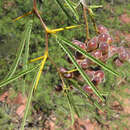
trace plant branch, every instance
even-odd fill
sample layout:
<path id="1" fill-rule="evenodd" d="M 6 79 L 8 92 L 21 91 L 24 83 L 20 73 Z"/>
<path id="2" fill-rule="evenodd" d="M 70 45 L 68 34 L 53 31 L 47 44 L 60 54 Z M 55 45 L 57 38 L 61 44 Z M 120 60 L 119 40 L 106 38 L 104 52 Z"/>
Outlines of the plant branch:
<path id="1" fill-rule="evenodd" d="M 88 23 L 87 14 L 86 15 L 87 11 L 87 9 L 83 4 L 83 14 L 86 27 L 86 39 L 85 43 L 88 43 L 86 42 L 90 40 L 89 33 Z"/>
<path id="2" fill-rule="evenodd" d="M 89 9 L 87 7 L 88 12 L 93 23 L 93 25 L 97 34 L 98 34 L 98 30 L 96 24 L 94 17 L 92 16 Z"/>
<path id="3" fill-rule="evenodd" d="M 33 0 L 33 5 L 34 11 L 37 7 L 36 8 L 37 0 Z"/>
<path id="4" fill-rule="evenodd" d="M 30 11 L 26 13 L 21 16 L 17 17 L 18 18 L 13 19 L 13 23 L 14 22 L 26 16 L 33 14 L 33 10 L 31 11 Z"/>

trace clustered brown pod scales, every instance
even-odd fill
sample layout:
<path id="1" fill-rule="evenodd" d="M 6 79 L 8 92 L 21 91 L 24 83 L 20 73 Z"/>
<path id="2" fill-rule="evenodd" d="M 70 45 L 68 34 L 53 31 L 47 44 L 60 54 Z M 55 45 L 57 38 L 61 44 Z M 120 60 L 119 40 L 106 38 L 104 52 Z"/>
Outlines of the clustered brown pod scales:
<path id="1" fill-rule="evenodd" d="M 113 40 L 113 39 L 109 33 L 107 28 L 102 25 L 100 25 L 96 28 L 98 28 L 99 35 L 94 37 L 87 42 L 87 44 L 77 40 L 73 40 L 72 43 L 78 46 L 82 49 L 89 53 L 94 57 L 99 60 L 105 63 L 111 57 L 116 54 L 118 55 L 113 61 L 115 65 L 119 67 L 120 66 L 126 61 L 127 61 L 130 59 L 130 55 L 128 51 L 123 47 L 117 47 L 113 45 L 112 46 Z M 84 70 L 89 77 L 92 82 L 96 87 L 105 80 L 105 75 L 103 71 L 99 66 L 96 66 L 96 64 L 87 58 L 83 56 L 83 55 L 76 51 L 75 52 L 75 57 L 77 62 Z M 62 67 L 63 68 L 60 68 L 60 72 L 62 73 L 64 78 L 73 78 L 77 80 L 83 80 L 79 73 L 77 71 L 72 73 L 66 73 L 67 71 L 68 70 Z M 92 91 L 90 87 L 86 84 L 83 89 L 87 92 L 91 93 Z M 69 58 L 67 57 L 68 62 L 71 63 Z"/>

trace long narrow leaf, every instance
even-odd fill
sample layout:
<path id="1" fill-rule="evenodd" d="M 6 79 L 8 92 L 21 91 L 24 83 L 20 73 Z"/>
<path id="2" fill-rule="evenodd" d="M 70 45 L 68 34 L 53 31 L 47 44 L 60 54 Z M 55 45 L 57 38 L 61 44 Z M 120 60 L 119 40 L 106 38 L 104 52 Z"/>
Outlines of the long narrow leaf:
<path id="1" fill-rule="evenodd" d="M 90 97 L 83 89 L 84 88 L 79 87 L 75 80 L 71 79 L 69 79 L 73 85 L 73 87 L 74 87 L 78 90 L 80 90 L 78 91 L 82 93 L 80 94 L 82 94 L 91 101 L 94 105 L 96 107 L 100 110 L 102 110 L 102 109 L 98 102 Z M 90 106 L 91 106 L 91 105 L 90 104 Z"/>
<path id="2" fill-rule="evenodd" d="M 30 27 L 28 31 L 28 35 L 26 40 L 25 49 L 24 58 L 23 62 L 24 66 L 23 65 L 24 69 L 27 69 L 28 64 L 29 50 L 30 39 L 32 27 L 32 23 L 31 22 Z"/>
<path id="3" fill-rule="evenodd" d="M 29 92 L 28 98 L 25 111 L 24 114 L 23 120 L 21 126 L 21 130 L 24 130 L 24 128 L 26 121 L 29 110 L 30 106 L 33 93 L 34 88 L 37 81 L 37 73 L 36 75 L 35 73 L 36 76 L 34 78 L 36 79 L 33 80 L 33 84 Z"/>
<path id="4" fill-rule="evenodd" d="M 79 21 L 79 16 L 76 10 L 73 6 L 71 2 L 69 1 L 71 0 L 64 0 L 70 9 L 73 13 L 76 18 L 77 21 Z"/>
<path id="5" fill-rule="evenodd" d="M 104 101 L 104 99 L 99 91 L 98 91 L 89 78 L 83 70 L 76 61 L 72 54 L 68 49 L 69 48 L 65 47 L 67 46 L 62 43 L 58 42 L 59 44 L 67 54 L 73 63 L 76 67 L 78 71 L 79 71 L 81 75 L 84 79 L 86 82 L 87 84 L 88 82 L 88 84 L 97 96 L 103 101 Z"/>
<path id="6" fill-rule="evenodd" d="M 42 61 L 39 69 L 36 75 L 34 80 L 32 81 L 34 81 L 31 89 L 30 90 L 28 99 L 25 111 L 24 116 L 21 127 L 21 130 L 24 130 L 24 128 L 26 121 L 27 115 L 29 111 L 29 109 L 31 102 L 33 91 L 34 90 L 37 88 L 40 78 L 43 68 L 48 56 L 48 51 L 45 51 L 44 57 Z"/>
<path id="7" fill-rule="evenodd" d="M 75 104 L 72 93 L 71 92 L 70 90 L 68 93 L 68 94 L 70 98 L 70 100 L 74 110 L 78 117 L 80 117 L 79 111 L 78 110 L 75 105 Z"/>
<path id="8" fill-rule="evenodd" d="M 117 72 L 113 70 L 109 67 L 99 60 L 92 56 L 88 53 L 80 48 L 76 45 L 74 45 L 74 44 L 63 37 L 58 35 L 57 38 L 62 41 L 69 46 L 75 49 L 82 54 L 92 61 L 99 65 L 100 66 L 105 70 L 111 73 L 116 76 L 119 76 L 119 72 L 118 74 Z"/>
<path id="9" fill-rule="evenodd" d="M 34 70 L 38 68 L 40 66 L 38 65 L 35 66 L 21 72 L 14 76 L 10 78 L 6 79 L 0 83 L 0 88 L 10 83 L 19 78 L 28 73 L 29 73 Z"/>
<path id="10" fill-rule="evenodd" d="M 26 70 L 27 70 L 28 66 L 28 63 L 29 51 L 30 37 L 31 36 L 32 24 L 31 25 L 31 26 L 29 30 L 28 35 L 26 39 L 26 43 L 25 41 L 26 45 L 25 43 L 25 49 L 23 61 L 23 66 L 24 64 L 23 69 Z M 22 90 L 24 96 L 25 93 L 26 79 L 26 78 L 25 76 L 23 83 L 23 85 Z"/>
<path id="11" fill-rule="evenodd" d="M 30 20 L 27 24 L 25 28 L 25 31 L 24 31 L 22 39 L 19 47 L 17 51 L 16 58 L 12 65 L 8 74 L 5 78 L 6 80 L 6 78 L 10 78 L 15 72 L 18 65 L 18 63 L 22 54 L 24 48 L 25 42 L 26 39 L 32 27 L 32 20 Z"/>
<path id="12" fill-rule="evenodd" d="M 74 124 L 74 112 L 73 108 L 72 103 L 68 94 L 67 92 L 66 95 L 68 102 L 70 110 L 71 115 L 72 125 Z"/>
<path id="13" fill-rule="evenodd" d="M 48 51 L 45 51 L 44 57 L 42 61 L 39 69 L 37 73 L 36 74 L 34 81 L 33 79 L 33 84 L 31 89 L 30 90 L 28 100 L 27 102 L 25 111 L 24 116 L 21 127 L 21 130 L 24 130 L 24 127 L 26 122 L 27 114 L 28 114 L 31 102 L 33 91 L 34 90 L 36 89 L 39 82 L 40 78 L 43 68 L 48 56 Z"/>
<path id="14" fill-rule="evenodd" d="M 63 11 L 68 18 L 74 23 L 76 23 L 76 22 L 65 9 L 61 3 L 61 0 L 55 0 L 59 6 Z"/>
<path id="15" fill-rule="evenodd" d="M 73 1 L 69 1 L 73 7 L 73 8 L 77 8 L 77 7 L 80 3 L 81 2 L 75 3 Z"/>

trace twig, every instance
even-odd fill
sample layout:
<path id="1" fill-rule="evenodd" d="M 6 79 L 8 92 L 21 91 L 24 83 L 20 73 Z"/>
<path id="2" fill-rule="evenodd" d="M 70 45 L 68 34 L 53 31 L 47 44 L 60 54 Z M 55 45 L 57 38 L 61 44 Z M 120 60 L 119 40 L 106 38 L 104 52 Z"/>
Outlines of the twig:
<path id="1" fill-rule="evenodd" d="M 88 23 L 87 14 L 86 15 L 87 11 L 87 10 L 85 6 L 83 4 L 83 14 L 86 27 L 86 39 L 85 43 L 88 43 L 86 42 L 90 40 L 89 33 Z"/>
<path id="2" fill-rule="evenodd" d="M 93 23 L 94 28 L 97 34 L 98 34 L 98 30 L 96 24 L 94 17 L 92 16 L 89 9 L 87 9 L 91 19 Z"/>
<path id="3" fill-rule="evenodd" d="M 33 0 L 33 8 L 34 12 L 39 19 L 44 30 L 46 31 L 47 29 L 47 27 L 42 18 L 39 12 L 38 11 L 37 7 L 35 6 L 37 5 L 36 0 Z"/>
<path id="4" fill-rule="evenodd" d="M 36 0 L 33 0 L 33 5 L 34 11 L 37 7 L 36 6 L 37 1 L 36 3 Z"/>

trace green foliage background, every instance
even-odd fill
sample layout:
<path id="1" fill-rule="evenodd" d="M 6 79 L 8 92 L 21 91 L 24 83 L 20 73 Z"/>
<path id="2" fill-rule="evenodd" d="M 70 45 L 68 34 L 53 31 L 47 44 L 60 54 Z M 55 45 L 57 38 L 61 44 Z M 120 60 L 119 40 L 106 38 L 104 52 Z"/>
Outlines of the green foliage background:
<path id="1" fill-rule="evenodd" d="M 24 27 L 25 23 L 29 20 L 31 16 L 26 17 L 16 22 L 12 22 L 13 19 L 24 14 L 25 13 L 31 10 L 32 5 L 32 1 L 22 0 L 15 0 L 11 1 L 9 0 L 0 1 L 0 61 L 0 81 L 4 78 L 8 71 L 10 66 L 15 58 L 15 54 L 19 45 L 21 37 L 21 33 L 24 31 Z M 54 89 L 56 85 L 60 83 L 60 80 L 55 68 L 48 62 L 47 62 L 44 69 L 37 91 L 33 98 L 33 103 L 37 103 L 33 109 L 41 108 L 44 113 L 48 116 L 51 112 L 55 110 L 55 115 L 57 115 L 57 119 L 61 121 L 56 124 L 62 124 L 63 129 L 67 125 L 64 123 L 65 119 L 68 124 L 67 118 L 62 118 L 65 116 L 64 113 L 68 114 L 69 110 L 66 104 L 66 100 L 63 94 L 56 93 Z M 120 0 L 113 1 L 109 0 L 92 0 L 87 3 L 91 5 L 97 4 L 95 5 L 103 5 L 103 8 L 93 10 L 96 15 L 96 20 L 97 24 L 102 24 L 109 28 L 111 33 L 113 33 L 113 30 L 118 30 L 123 31 L 130 34 L 129 30 L 130 24 L 122 24 L 120 20 L 119 21 L 119 17 L 124 11 L 127 13 L 129 12 L 130 4 L 128 4 L 127 0 L 125 2 Z M 45 22 L 49 28 L 53 29 L 61 27 L 65 27 L 73 24 L 66 16 L 63 12 L 59 7 L 55 1 L 54 2 L 46 0 L 44 0 L 44 4 L 38 4 L 39 8 L 42 13 L 41 15 Z M 45 44 L 44 34 L 38 19 L 34 18 L 34 23 L 31 37 L 30 50 L 30 59 L 43 55 Z M 49 51 L 50 55 L 58 66 L 63 66 L 70 69 L 74 67 L 67 63 L 65 59 L 65 54 L 54 39 L 50 37 L 49 44 Z M 95 108 L 89 105 L 86 100 L 77 92 L 74 96 L 74 99 L 79 107 L 79 109 L 83 109 L 81 115 L 82 117 L 87 116 L 93 119 L 93 117 L 100 121 L 100 117 L 97 116 L 95 112 Z M 82 28 L 61 32 L 59 33 L 70 40 L 76 39 L 84 42 L 85 38 L 85 32 L 84 27 L 80 27 Z M 108 93 L 114 90 L 114 93 L 124 96 L 129 97 L 125 94 L 118 88 L 111 88 L 112 83 L 114 82 L 114 77 L 109 74 L 105 74 L 107 75 L 105 84 L 101 85 L 104 90 L 108 90 Z M 1 93 L 11 87 L 17 91 L 21 91 L 23 86 L 22 87 L 23 80 L 17 81 L 7 86 L 0 90 L 0 94 Z M 118 70 L 124 72 L 127 78 L 129 73 L 125 68 L 128 68 L 128 63 L 126 63 Z M 93 37 L 95 34 L 90 17 L 89 19 L 89 25 L 91 37 Z M 27 78 L 27 86 L 31 86 L 31 81 L 33 78 L 33 72 Z M 81 20 L 82 22 L 83 17 L 81 13 L 80 8 L 78 11 Z M 22 63 L 23 59 L 20 59 L 21 63 L 19 65 L 19 71 L 23 65 Z M 110 97 L 107 102 L 113 102 Z M 129 46 L 125 41 L 124 46 Z M 127 88 L 128 86 L 127 84 L 122 87 Z M 115 44 L 120 45 L 119 42 Z M 86 112 L 86 105 L 88 109 Z M 110 60 L 110 65 L 114 66 L 112 65 Z M 66 8 L 67 12 L 69 10 Z"/>

